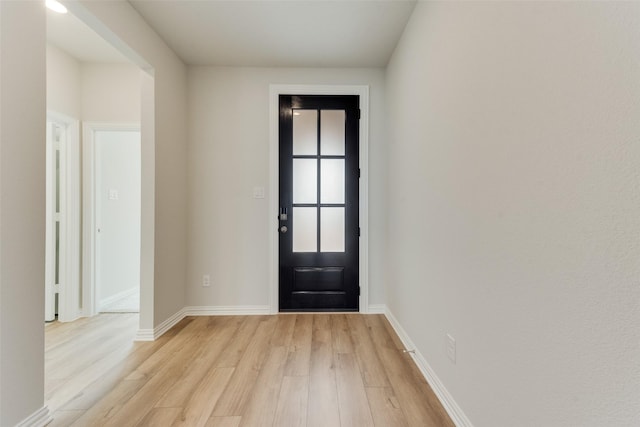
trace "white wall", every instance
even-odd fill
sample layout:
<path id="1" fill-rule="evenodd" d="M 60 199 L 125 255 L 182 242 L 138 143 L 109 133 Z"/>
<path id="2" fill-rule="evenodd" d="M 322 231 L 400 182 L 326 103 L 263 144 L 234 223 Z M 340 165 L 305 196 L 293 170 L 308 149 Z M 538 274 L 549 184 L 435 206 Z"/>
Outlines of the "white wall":
<path id="1" fill-rule="evenodd" d="M 187 209 L 186 160 L 186 67 L 174 53 L 127 2 L 97 1 L 84 0 L 68 6 L 81 19 L 109 41 L 124 49 L 131 60 L 148 71 L 142 78 L 141 116 L 142 140 L 142 182 L 141 301 L 141 328 L 150 329 L 158 325 L 184 307 L 185 297 L 184 285 L 186 274 L 186 213 Z"/>
<path id="2" fill-rule="evenodd" d="M 47 109 L 70 117 L 89 122 L 112 123 L 139 123 L 141 115 L 141 70 L 137 65 L 123 63 L 91 63 L 81 62 L 56 46 L 47 43 Z"/>
<path id="3" fill-rule="evenodd" d="M 389 170 L 389 258 L 388 306 L 473 424 L 477 426 L 633 426 L 640 421 L 640 245 L 640 186 L 640 4 L 603 2 L 419 2 L 387 71 L 387 92 L 390 121 Z M 445 356 L 445 332 L 457 338 L 457 362 L 454 366 Z"/>
<path id="4" fill-rule="evenodd" d="M 46 112 L 45 93 L 45 9 L 39 2 L 1 1 L 0 7 L 0 286 L 0 426 L 13 426 L 43 407 L 44 385 L 44 313 L 45 157 L 44 145 Z"/>
<path id="5" fill-rule="evenodd" d="M 69 117 L 79 119 L 81 116 L 81 98 L 80 77 L 81 69 L 78 60 L 57 47 L 48 43 L 46 47 L 46 61 L 47 73 L 46 71 L 47 110 L 63 114 Z"/>
<path id="6" fill-rule="evenodd" d="M 107 123 L 140 123 L 141 111 L 141 72 L 140 68 L 132 64 L 82 63 L 80 67 L 81 108 L 83 121 Z"/>
<path id="7" fill-rule="evenodd" d="M 266 199 L 253 199 L 253 187 L 260 186 L 269 190 L 269 84 L 333 84 L 370 86 L 370 185 L 370 303 L 383 303 L 384 266 L 382 260 L 385 243 L 384 228 L 386 184 L 384 134 L 384 74 L 382 69 L 297 69 L 190 67 L 189 72 L 189 232 L 187 306 L 224 306 L 269 305 L 269 248 L 270 218 L 269 199 L 278 195 L 266 194 Z M 201 287 L 203 274 L 211 274 L 211 288 Z"/>

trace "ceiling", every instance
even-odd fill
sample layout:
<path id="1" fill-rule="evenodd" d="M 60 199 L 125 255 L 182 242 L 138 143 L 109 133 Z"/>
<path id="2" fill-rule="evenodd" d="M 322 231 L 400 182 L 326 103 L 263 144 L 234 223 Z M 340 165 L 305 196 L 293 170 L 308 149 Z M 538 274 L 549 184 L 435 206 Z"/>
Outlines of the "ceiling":
<path id="1" fill-rule="evenodd" d="M 187 65 L 253 66 L 306 67 L 385 67 L 415 6 L 415 0 L 234 0 L 128 0 L 132 5 Z"/>
<path id="2" fill-rule="evenodd" d="M 195 65 L 296 67 L 385 67 L 415 6 L 415 0 L 129 0 L 129 2 L 186 64 Z M 122 55 L 93 31 L 70 13 L 61 15 L 47 10 L 47 35 L 49 41 L 83 62 L 127 62 Z"/>
<path id="3" fill-rule="evenodd" d="M 100 62 L 119 63 L 128 62 L 122 54 L 103 39 L 90 28 L 71 13 L 61 14 L 46 9 L 47 37 L 48 42 L 63 50 L 81 62 Z"/>

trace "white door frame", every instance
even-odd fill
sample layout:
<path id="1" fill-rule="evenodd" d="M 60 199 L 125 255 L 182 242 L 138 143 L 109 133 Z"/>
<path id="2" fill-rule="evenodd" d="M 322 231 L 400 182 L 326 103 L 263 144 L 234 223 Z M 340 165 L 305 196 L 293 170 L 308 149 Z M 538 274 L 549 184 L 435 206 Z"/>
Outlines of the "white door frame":
<path id="1" fill-rule="evenodd" d="M 277 230 L 279 224 L 277 219 L 279 190 L 279 166 L 278 162 L 279 154 L 279 95 L 359 95 L 361 115 L 359 126 L 359 164 L 361 175 L 359 186 L 359 221 L 361 233 L 359 244 L 359 272 L 360 288 L 359 309 L 360 313 L 369 313 L 368 284 L 368 167 L 369 107 L 369 86 L 365 85 L 286 85 L 270 84 L 269 109 L 270 117 L 269 121 L 270 129 L 270 165 L 269 170 L 270 181 L 269 185 L 270 193 L 269 209 L 268 216 L 270 248 L 269 252 L 270 264 L 269 282 L 270 290 L 270 306 L 272 314 L 279 312 L 279 279 L 278 234 Z"/>
<path id="2" fill-rule="evenodd" d="M 141 132 L 141 125 L 137 123 L 99 123 L 85 122 L 83 126 L 83 243 L 82 265 L 83 289 L 83 304 L 85 316 L 92 316 L 98 314 L 98 298 L 96 286 L 97 264 L 97 242 L 96 201 L 96 162 L 95 133 L 99 131 L 134 131 Z"/>
<path id="3" fill-rule="evenodd" d="M 64 129 L 64 137 L 60 142 L 60 187 L 59 274 L 58 305 L 58 321 L 67 322 L 75 320 L 81 316 L 80 285 L 80 160 L 79 121 L 65 115 L 52 111 L 47 111 L 47 122 L 51 122 Z M 51 282 L 52 266 L 51 254 L 55 255 L 55 247 L 53 230 L 48 225 L 47 230 L 47 249 L 48 261 L 46 283 Z M 55 179 L 51 182 L 51 177 L 47 176 L 47 225 L 52 220 L 51 215 L 55 213 L 54 200 L 48 200 L 55 196 Z M 47 162 L 53 161 L 50 157 L 52 148 L 48 142 L 47 147 Z M 51 321 L 52 313 L 46 312 L 46 318 Z M 45 310 L 50 310 L 49 303 Z"/>

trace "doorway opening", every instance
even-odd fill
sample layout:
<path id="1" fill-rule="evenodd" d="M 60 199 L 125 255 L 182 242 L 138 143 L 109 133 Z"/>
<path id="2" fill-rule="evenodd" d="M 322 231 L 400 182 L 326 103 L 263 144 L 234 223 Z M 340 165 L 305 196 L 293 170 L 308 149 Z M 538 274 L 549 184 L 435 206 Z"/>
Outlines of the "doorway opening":
<path id="1" fill-rule="evenodd" d="M 67 15 L 47 11 L 47 108 L 75 118 L 75 146 L 66 153 L 75 157 L 65 165 L 74 165 L 74 177 L 66 182 L 75 186 L 73 227 L 77 227 L 77 233 L 69 238 L 76 245 L 76 253 L 70 255 L 64 234 L 69 232 L 69 226 L 65 227 L 65 211 L 53 212 L 49 217 L 60 212 L 59 237 L 60 244 L 56 246 L 55 220 L 49 220 L 52 224 L 48 247 L 59 248 L 59 287 L 55 285 L 56 259 L 54 250 L 48 268 L 51 272 L 46 293 L 50 296 L 58 288 L 58 320 L 70 321 L 76 318 L 93 316 L 101 311 L 136 311 L 140 313 L 137 339 L 141 339 L 141 331 L 153 329 L 153 274 L 154 252 L 153 246 L 154 170 L 154 72 L 153 67 L 105 26 L 83 4 L 69 4 Z M 137 231 L 130 232 L 137 235 L 139 242 L 127 244 L 138 249 L 136 281 L 130 279 L 127 290 L 96 292 L 92 278 L 93 271 L 90 260 L 96 256 L 87 253 L 91 243 L 87 235 L 95 231 L 87 228 L 87 206 L 91 206 L 91 183 L 86 179 L 87 136 L 84 131 L 87 124 L 109 125 L 113 123 L 132 125 L 138 133 L 138 150 L 145 154 L 138 157 L 138 188 Z M 109 202 L 122 205 L 124 192 L 129 192 L 129 184 L 115 188 L 118 198 Z M 66 292 L 69 281 L 62 280 L 66 270 L 76 276 L 73 292 Z M 76 312 L 74 317 L 64 317 L 65 293 Z M 123 266 L 105 268 L 107 272 L 124 270 Z M 48 296 L 47 307 L 52 307 L 50 301 L 56 298 Z M 129 304 L 125 308 L 120 305 L 125 298 Z M 67 149 L 70 135 L 67 131 Z M 60 154 L 63 163 L 66 155 Z M 115 162 L 113 169 L 120 166 Z M 64 199 L 62 191 L 59 198 Z"/>
<path id="2" fill-rule="evenodd" d="M 87 305 L 93 314 L 101 312 L 139 312 L 140 302 L 141 182 L 141 134 L 138 125 L 85 124 L 83 136 L 85 198 L 83 210 L 85 214 L 84 234 L 85 238 L 86 282 L 83 286 Z"/>
<path id="3" fill-rule="evenodd" d="M 77 309 L 76 317 L 87 317 L 67 324 L 59 322 L 47 322 L 43 344 L 46 351 L 51 348 L 51 339 L 64 327 L 72 336 L 75 331 L 90 329 L 99 323 L 103 330 L 92 330 L 82 348 L 89 349 L 79 357 L 69 354 L 74 363 L 45 361 L 44 403 L 54 412 L 71 396 L 79 396 L 84 388 L 104 374 L 104 362 L 127 354 L 134 349 L 132 341 L 154 339 L 146 331 L 154 331 L 154 272 L 155 142 L 155 84 L 153 67 L 105 26 L 83 4 L 70 2 L 68 15 L 54 15 L 47 11 L 47 108 L 75 118 L 59 124 L 65 132 L 51 130 L 50 135 L 61 134 L 61 166 L 73 166 L 74 179 L 67 179 L 67 185 L 75 185 L 74 191 L 77 197 L 72 198 L 77 205 L 65 213 L 63 202 L 60 211 L 52 210 L 51 218 L 60 213 L 60 228 L 70 211 L 77 215 L 71 222 L 78 230 L 72 239 L 78 252 L 72 255 L 64 244 L 69 228 L 60 232 L 58 321 L 66 322 L 77 319 L 63 317 L 65 294 Z M 87 149 L 89 139 L 95 136 L 93 131 L 136 132 L 135 154 L 116 155 L 117 161 L 109 163 L 106 168 L 116 172 L 136 156 L 137 172 L 126 184 L 107 184 L 106 203 L 121 204 L 134 192 L 137 203 L 137 231 L 127 228 L 126 234 L 137 235 L 137 242 L 128 244 L 139 252 L 129 272 L 137 267 L 136 279 L 127 284 L 128 296 L 124 288 L 111 294 L 111 302 L 99 283 L 97 291 L 91 277 L 94 271 L 90 261 L 96 255 L 89 250 L 92 241 L 88 238 L 96 228 L 87 221 L 88 206 L 93 206 L 93 187 L 86 177 L 86 169 L 94 154 Z M 67 293 L 63 278 L 65 270 L 77 275 L 77 289 Z M 100 348 L 116 341 L 120 342 L 117 352 L 105 354 Z M 85 370 L 79 383 L 73 366 L 94 366 L 89 373 Z M 49 246 L 55 247 L 55 220 L 50 220 L 53 225 Z M 105 266 L 106 272 L 119 273 L 124 266 L 115 267 Z M 55 177 L 55 149 L 49 160 Z M 52 204 L 55 208 L 56 185 L 53 181 Z M 86 319 L 107 310 L 119 313 L 100 314 L 93 319 Z M 49 268 L 55 278 L 56 265 L 54 261 Z M 115 305 L 126 298 L 127 308 Z M 61 189 L 65 174 L 60 172 Z M 61 191 L 60 200 L 66 199 Z M 88 125 L 94 126 L 87 133 Z M 77 264 L 65 269 L 72 262 Z"/>

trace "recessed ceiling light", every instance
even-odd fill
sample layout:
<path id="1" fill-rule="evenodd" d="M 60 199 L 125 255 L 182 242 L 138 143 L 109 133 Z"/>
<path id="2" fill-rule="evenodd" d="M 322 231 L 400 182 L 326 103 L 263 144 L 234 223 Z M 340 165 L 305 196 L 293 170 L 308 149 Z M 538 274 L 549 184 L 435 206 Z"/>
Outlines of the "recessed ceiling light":
<path id="1" fill-rule="evenodd" d="M 67 8 L 62 4 L 56 0 L 46 0 L 45 5 L 46 3 L 46 7 L 55 12 L 63 14 L 67 13 Z"/>

